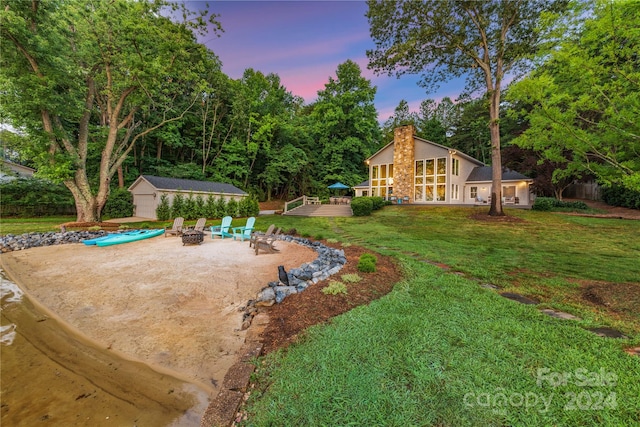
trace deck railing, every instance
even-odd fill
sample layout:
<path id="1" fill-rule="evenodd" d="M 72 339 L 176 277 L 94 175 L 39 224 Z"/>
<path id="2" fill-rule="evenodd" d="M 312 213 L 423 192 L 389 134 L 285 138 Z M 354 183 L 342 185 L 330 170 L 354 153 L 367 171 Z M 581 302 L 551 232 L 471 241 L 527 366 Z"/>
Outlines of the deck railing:
<path id="1" fill-rule="evenodd" d="M 319 197 L 313 197 L 304 195 L 297 198 L 287 202 L 285 202 L 284 209 L 284 213 L 291 209 L 288 207 L 291 205 L 297 205 L 293 208 L 300 206 L 298 205 L 316 204 L 321 204 Z M 302 202 L 300 203 L 298 204 L 298 202 Z"/>

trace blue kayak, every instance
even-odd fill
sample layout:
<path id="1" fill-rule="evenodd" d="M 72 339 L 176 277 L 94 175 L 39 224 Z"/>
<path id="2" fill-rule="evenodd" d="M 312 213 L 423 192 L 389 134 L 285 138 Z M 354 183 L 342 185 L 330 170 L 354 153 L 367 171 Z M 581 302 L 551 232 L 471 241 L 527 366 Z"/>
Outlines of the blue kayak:
<path id="1" fill-rule="evenodd" d="M 149 230 L 136 230 L 123 233 L 115 233 L 97 238 L 84 241 L 85 245 L 93 245 L 101 247 L 127 243 L 145 239 L 157 236 L 163 234 L 165 230 L 163 229 L 151 229 Z"/>
<path id="2" fill-rule="evenodd" d="M 103 236 L 91 239 L 84 240 L 83 242 L 84 244 L 89 246 L 93 246 L 97 244 L 97 242 L 105 240 L 110 239 L 116 236 L 126 235 L 130 235 L 139 234 L 137 233 L 141 230 L 132 230 L 127 232 L 121 233 L 113 233 Z"/>

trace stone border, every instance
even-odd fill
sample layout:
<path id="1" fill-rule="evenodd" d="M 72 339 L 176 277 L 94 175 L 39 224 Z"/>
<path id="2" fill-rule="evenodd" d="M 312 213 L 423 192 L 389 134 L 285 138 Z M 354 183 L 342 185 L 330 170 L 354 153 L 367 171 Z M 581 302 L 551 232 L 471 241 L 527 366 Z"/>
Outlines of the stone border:
<path id="1" fill-rule="evenodd" d="M 347 261 L 344 250 L 327 247 L 320 242 L 288 235 L 282 235 L 278 240 L 295 243 L 313 249 L 318 253 L 318 257 L 312 262 L 303 264 L 298 268 L 292 269 L 283 277 L 276 281 L 269 282 L 257 295 L 255 300 L 249 300 L 244 311 L 242 329 L 247 329 L 251 324 L 253 318 L 257 313 L 257 307 L 271 306 L 276 303 L 281 303 L 287 296 L 302 292 L 308 287 L 339 272 Z"/>
<path id="2" fill-rule="evenodd" d="M 27 249 L 36 247 L 75 243 L 80 243 L 86 240 L 104 236 L 108 234 L 131 231 L 133 230 L 122 230 L 111 232 L 107 232 L 103 230 L 97 231 L 78 231 L 56 232 L 37 233 L 37 232 L 26 233 L 19 235 L 8 234 L 0 238 L 0 252 L 4 253 L 14 251 Z"/>

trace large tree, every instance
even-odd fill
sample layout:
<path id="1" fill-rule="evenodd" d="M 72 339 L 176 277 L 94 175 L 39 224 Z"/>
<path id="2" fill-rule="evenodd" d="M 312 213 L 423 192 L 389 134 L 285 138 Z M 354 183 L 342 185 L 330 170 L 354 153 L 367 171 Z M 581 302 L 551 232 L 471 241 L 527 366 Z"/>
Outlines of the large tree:
<path id="1" fill-rule="evenodd" d="M 76 204 L 78 221 L 98 221 L 110 191 L 110 181 L 138 139 L 168 123 L 180 119 L 196 98 L 198 84 L 205 67 L 217 65 L 207 60 L 206 48 L 196 43 L 193 31 L 205 28 L 204 14 L 191 15 L 184 9 L 161 0 L 116 1 L 54 0 L 47 1 L 1 0 L 0 9 L 2 44 L 0 75 L 4 99 L 1 116 L 28 133 L 31 142 L 29 150 L 40 175 L 62 182 L 73 194 Z M 184 22 L 177 23 L 168 16 L 181 16 Z"/>
<path id="2" fill-rule="evenodd" d="M 467 76 L 467 90 L 471 93 L 482 89 L 489 102 L 489 127 L 491 137 L 493 176 L 491 215 L 503 215 L 501 199 L 500 104 L 501 91 L 505 78 L 512 73 L 516 73 L 538 49 L 556 20 L 554 13 L 565 11 L 567 0 L 512 0 L 466 1 L 447 0 L 435 1 L 403 1 L 369 0 L 368 16 L 371 35 L 376 44 L 376 48 L 367 52 L 370 68 L 380 73 L 401 75 L 407 73 L 422 74 L 422 84 L 431 91 L 437 83 L 463 76 Z"/>
<path id="3" fill-rule="evenodd" d="M 640 3 L 600 1 L 591 19 L 587 20 L 579 37 L 565 40 L 560 48 L 546 57 L 547 61 L 529 77 L 514 85 L 509 91 L 508 98 L 533 106 L 524 116 L 529 120 L 530 128 L 514 141 L 521 147 L 534 149 L 545 160 L 557 163 L 559 167 L 554 171 L 554 180 L 561 183 L 563 180 L 595 175 L 600 183 L 607 185 L 620 185 L 632 190 L 640 191 L 640 33 Z"/>
<path id="4" fill-rule="evenodd" d="M 380 133 L 374 101 L 376 89 L 362 74 L 360 67 L 354 61 L 348 60 L 337 67 L 336 78 L 330 77 L 323 90 L 318 91 L 318 99 L 314 105 L 311 117 L 315 122 L 315 135 L 323 165 L 322 174 L 318 179 L 328 185 L 339 180 L 350 185 L 356 185 L 367 175 L 364 160 L 373 153 L 380 141 Z"/>

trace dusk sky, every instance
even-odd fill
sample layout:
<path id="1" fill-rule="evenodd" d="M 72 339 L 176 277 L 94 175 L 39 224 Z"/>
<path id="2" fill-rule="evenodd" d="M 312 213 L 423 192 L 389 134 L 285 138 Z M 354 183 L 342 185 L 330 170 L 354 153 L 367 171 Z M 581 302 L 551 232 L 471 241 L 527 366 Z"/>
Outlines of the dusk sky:
<path id="1" fill-rule="evenodd" d="M 350 59 L 360 65 L 363 75 L 377 87 L 375 102 L 380 123 L 386 121 L 402 99 L 406 100 L 413 111 L 417 111 L 421 101 L 428 98 L 439 100 L 447 95 L 454 100 L 463 89 L 464 81 L 457 81 L 447 85 L 443 84 L 437 93 L 427 94 L 423 88 L 418 86 L 419 75 L 406 75 L 398 79 L 394 76 L 376 76 L 367 66 L 366 50 L 375 48 L 369 33 L 369 24 L 365 15 L 368 5 L 363 1 L 209 1 L 209 10 L 220 15 L 219 19 L 224 30 L 220 38 L 212 34 L 201 39 L 222 61 L 224 73 L 235 79 L 241 78 L 245 69 L 252 68 L 265 74 L 272 73 L 278 74 L 284 87 L 290 92 L 303 98 L 306 103 L 313 102 L 330 77 L 334 77 L 338 65 Z M 204 7 L 204 2 L 188 2 L 199 6 Z"/>

